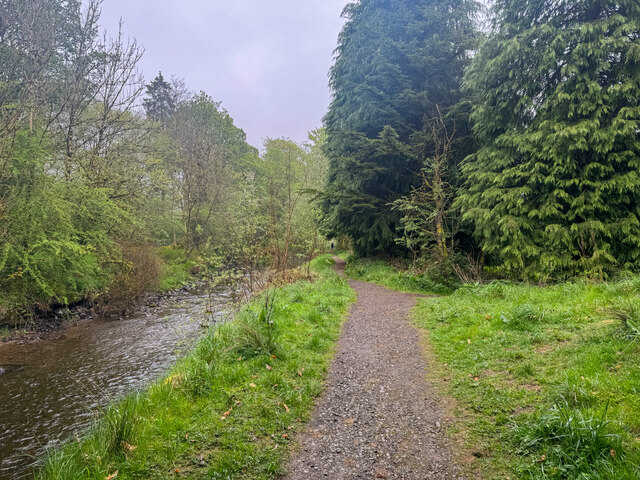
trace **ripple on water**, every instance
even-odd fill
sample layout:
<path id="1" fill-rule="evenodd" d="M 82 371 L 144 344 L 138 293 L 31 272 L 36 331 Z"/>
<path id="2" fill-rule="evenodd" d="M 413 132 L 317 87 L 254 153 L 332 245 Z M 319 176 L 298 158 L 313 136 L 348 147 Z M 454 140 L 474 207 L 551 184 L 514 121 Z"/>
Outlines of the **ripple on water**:
<path id="1" fill-rule="evenodd" d="M 169 307 L 162 307 L 120 320 L 100 318 L 73 326 L 54 339 L 24 345 L 8 344 L 0 347 L 0 366 L 6 370 L 0 379 L 0 480 L 12 480 L 29 475 L 35 464 L 35 459 L 51 446 L 58 444 L 89 425 L 94 412 L 110 400 L 143 387 L 166 372 L 185 348 L 202 332 L 201 323 L 207 316 L 205 308 L 208 299 L 207 295 L 191 295 L 180 298 Z M 231 292 L 221 291 L 216 294 L 217 304 L 212 318 L 221 319 L 232 296 Z"/>

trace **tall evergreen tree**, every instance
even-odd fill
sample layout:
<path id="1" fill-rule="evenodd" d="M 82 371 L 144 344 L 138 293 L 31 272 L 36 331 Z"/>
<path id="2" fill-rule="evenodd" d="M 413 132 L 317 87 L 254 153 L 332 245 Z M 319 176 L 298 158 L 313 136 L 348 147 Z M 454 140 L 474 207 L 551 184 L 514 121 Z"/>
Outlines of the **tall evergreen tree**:
<path id="1" fill-rule="evenodd" d="M 531 275 L 568 275 L 584 272 L 601 275 L 608 269 L 636 264 L 640 253 L 640 123 L 640 4 L 635 0 L 498 0 L 495 6 L 496 22 L 495 35 L 483 45 L 467 73 L 466 86 L 480 99 L 473 113 L 476 134 L 484 146 L 468 159 L 463 171 L 467 179 L 466 192 L 457 200 L 465 219 L 474 224 L 476 236 L 485 251 L 510 269 Z"/>
<path id="2" fill-rule="evenodd" d="M 143 106 L 148 118 L 154 121 L 165 123 L 174 112 L 176 108 L 176 103 L 173 89 L 170 83 L 166 82 L 161 71 L 151 83 L 146 86 L 146 97 L 143 101 Z"/>
<path id="3" fill-rule="evenodd" d="M 329 182 L 323 208 L 334 234 L 351 236 L 356 251 L 366 253 L 394 249 L 399 214 L 389 204 L 410 190 L 422 165 L 416 157 L 388 148 L 395 142 L 410 143 L 413 135 L 422 129 L 424 117 L 434 115 L 437 104 L 446 115 L 460 100 L 459 88 L 474 38 L 473 14 L 476 3 L 472 0 L 361 0 L 347 5 L 342 15 L 348 19 L 339 39 L 335 63 L 329 76 L 334 98 L 325 119 L 328 137 L 325 150 L 330 160 Z"/>

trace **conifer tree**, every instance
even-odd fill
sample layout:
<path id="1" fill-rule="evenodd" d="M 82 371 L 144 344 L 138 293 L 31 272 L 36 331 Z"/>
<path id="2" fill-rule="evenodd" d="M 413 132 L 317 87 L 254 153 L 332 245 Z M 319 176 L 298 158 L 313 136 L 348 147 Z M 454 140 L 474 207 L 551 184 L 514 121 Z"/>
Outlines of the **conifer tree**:
<path id="1" fill-rule="evenodd" d="M 357 251 L 362 254 L 394 250 L 399 213 L 391 208 L 391 202 L 410 191 L 422 166 L 420 159 L 390 147 L 400 142 L 409 144 L 413 134 L 422 130 L 425 116 L 432 117 L 438 104 L 446 116 L 460 100 L 459 87 L 474 37 L 473 15 L 476 3 L 470 0 L 361 0 L 347 5 L 343 14 L 348 20 L 340 35 L 335 62 L 330 75 L 333 99 L 325 120 L 328 137 L 325 150 L 330 162 L 329 182 L 323 207 L 333 234 L 350 236 Z"/>
<path id="2" fill-rule="evenodd" d="M 476 237 L 485 251 L 508 269 L 534 277 L 542 275 L 566 276 L 586 272 L 600 277 L 609 269 L 635 265 L 640 254 L 640 140 L 638 136 L 640 116 L 640 4 L 635 0 L 498 0 L 495 5 L 496 33 L 482 46 L 467 73 L 465 86 L 480 99 L 473 112 L 474 128 L 482 148 L 469 158 L 463 170 L 466 180 L 466 190 L 457 203 L 466 220 L 473 223 Z"/>
<path id="3" fill-rule="evenodd" d="M 165 123 L 174 112 L 176 108 L 176 103 L 173 89 L 170 83 L 166 82 L 161 71 L 151 83 L 146 86 L 146 93 L 147 97 L 143 100 L 143 107 L 148 118 L 154 121 Z"/>

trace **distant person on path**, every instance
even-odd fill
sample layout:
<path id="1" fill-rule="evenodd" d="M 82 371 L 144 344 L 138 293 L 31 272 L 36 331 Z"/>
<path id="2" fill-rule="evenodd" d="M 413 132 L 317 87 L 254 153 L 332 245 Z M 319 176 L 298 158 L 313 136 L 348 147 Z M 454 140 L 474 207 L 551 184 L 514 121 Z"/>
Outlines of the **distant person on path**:
<path id="1" fill-rule="evenodd" d="M 332 241 L 331 246 L 331 250 L 335 249 L 334 248 L 334 244 Z"/>

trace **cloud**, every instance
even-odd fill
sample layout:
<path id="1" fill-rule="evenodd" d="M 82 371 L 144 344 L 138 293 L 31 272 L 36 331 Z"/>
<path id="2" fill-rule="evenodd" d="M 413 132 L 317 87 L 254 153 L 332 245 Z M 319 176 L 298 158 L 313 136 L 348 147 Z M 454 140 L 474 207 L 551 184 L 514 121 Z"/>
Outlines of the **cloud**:
<path id="1" fill-rule="evenodd" d="M 306 132 L 320 125 L 330 99 L 327 76 L 342 21 L 339 16 L 347 0 L 193 0 L 179 1 L 105 0 L 103 4 L 103 25 L 113 33 L 121 16 L 125 22 L 125 34 L 137 38 L 147 51 L 141 65 L 149 81 L 161 70 L 165 76 L 174 75 L 185 79 L 188 86 L 195 91 L 204 90 L 215 99 L 222 101 L 238 125 L 247 132 L 250 143 L 258 146 L 265 137 L 289 137 L 302 142 L 306 137 Z"/>

